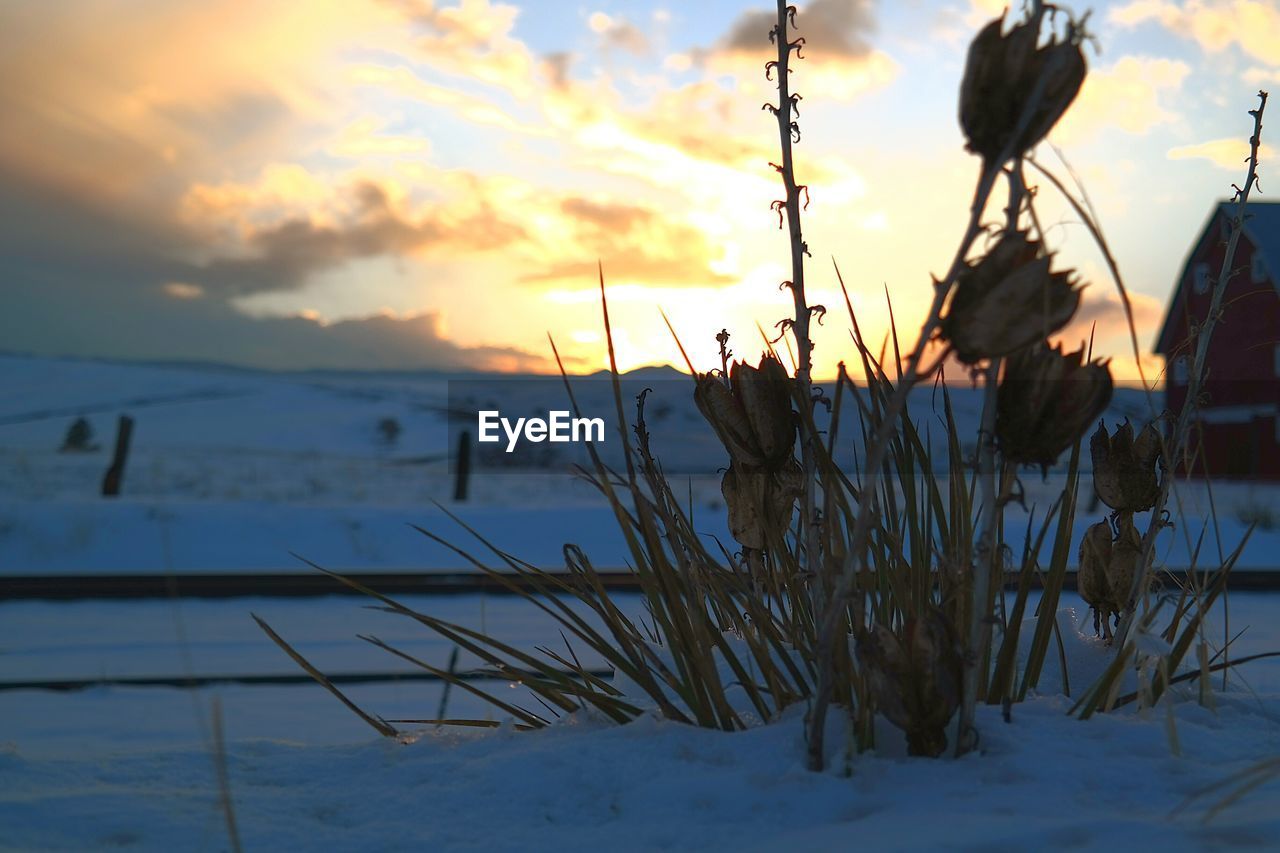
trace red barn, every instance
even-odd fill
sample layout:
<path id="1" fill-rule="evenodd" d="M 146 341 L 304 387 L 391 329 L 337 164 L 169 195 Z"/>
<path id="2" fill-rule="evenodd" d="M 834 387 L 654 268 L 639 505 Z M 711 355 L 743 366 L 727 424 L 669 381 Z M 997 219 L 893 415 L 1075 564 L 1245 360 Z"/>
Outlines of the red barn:
<path id="1" fill-rule="evenodd" d="M 1204 386 L 1205 401 L 1198 420 L 1203 461 L 1197 463 L 1193 475 L 1280 481 L 1280 202 L 1252 202 L 1247 206 L 1245 224 L 1233 261 L 1233 272 L 1223 297 L 1223 312 L 1210 342 Z M 1224 261 L 1232 203 L 1222 202 L 1216 206 L 1186 259 L 1154 349 L 1166 359 L 1166 405 L 1171 413 L 1179 413 L 1186 399 L 1188 370 L 1192 355 L 1190 329 L 1204 321 L 1209 309 L 1213 284 Z"/>

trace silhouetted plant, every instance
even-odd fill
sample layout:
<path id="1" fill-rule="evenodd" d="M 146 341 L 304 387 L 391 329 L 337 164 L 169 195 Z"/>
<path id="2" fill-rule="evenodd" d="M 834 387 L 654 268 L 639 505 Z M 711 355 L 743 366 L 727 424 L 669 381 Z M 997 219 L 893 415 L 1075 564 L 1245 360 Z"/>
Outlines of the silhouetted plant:
<path id="1" fill-rule="evenodd" d="M 422 530 L 555 619 L 565 632 L 613 666 L 617 681 L 586 671 L 571 648 L 528 654 L 485 634 L 417 612 L 348 579 L 340 579 L 484 660 L 493 676 L 524 683 L 543 708 L 525 708 L 369 636 L 364 639 L 486 700 L 529 728 L 584 709 L 621 723 L 649 710 L 671 720 L 729 730 L 776 719 L 792 703 L 806 704 L 809 767 L 826 766 L 826 716 L 833 704 L 849 716 L 850 752 L 873 747 L 876 713 L 903 731 L 911 754 L 935 756 L 975 748 L 977 703 L 1013 704 L 1037 689 L 1052 643 L 1063 655 L 1056 614 L 1070 557 L 1079 553 L 1081 589 L 1108 637 L 1116 620 L 1114 661 L 1074 708 L 1084 717 L 1127 701 L 1157 702 L 1197 637 L 1205 613 L 1224 589 L 1234 554 L 1213 574 L 1183 591 L 1165 631 L 1168 653 L 1139 655 L 1129 628 L 1153 633 L 1159 603 L 1151 604 L 1152 546 L 1172 484 L 1172 460 L 1184 452 L 1191 407 L 1183 410 L 1171 434 L 1100 426 L 1090 446 L 1099 496 L 1116 511 L 1072 548 L 1082 438 L 1104 411 L 1113 389 L 1107 362 L 1047 340 L 1075 316 L 1081 292 L 1071 271 L 1057 269 L 1025 177 L 1030 162 L 1080 214 L 1106 256 L 1135 333 L 1125 291 L 1094 215 L 1030 154 L 1072 104 L 1087 74 L 1085 19 L 1038 1 L 1008 29 L 1004 15 L 986 25 L 970 46 L 960 90 L 960 119 L 969 150 L 981 158 L 968 218 L 951 264 L 939 280 L 915 344 L 904 351 L 892 328 L 892 355 L 877 355 L 865 342 L 838 268 L 864 384 L 855 384 L 843 362 L 829 397 L 813 385 L 810 321 L 827 310 L 806 300 L 802 216 L 810 189 L 795 180 L 799 96 L 790 89 L 791 59 L 801 57 L 805 39 L 792 36 L 798 11 L 780 0 L 770 38 L 777 51 L 764 70 L 778 88 L 778 102 L 763 105 L 777 120 L 784 197 L 771 204 L 790 237 L 792 316 L 778 324 L 794 344 L 794 374 L 770 347 L 754 365 L 731 357 L 728 330 L 718 335 L 720 368 L 699 373 L 686 353 L 697 406 L 723 445 L 729 462 L 721 484 L 736 552 L 708 545 L 666 477 L 646 429 L 643 392 L 629 421 L 617 371 L 603 269 L 599 283 L 623 465 L 614 471 L 588 443 L 591 464 L 581 472 L 607 500 L 625 541 L 648 621 L 629 619 L 579 547 L 564 547 L 566 579 L 518 559 L 464 525 L 480 544 L 480 556 Z M 911 389 L 936 377 L 951 354 L 982 380 L 983 417 L 972 443 L 960 435 L 946 384 L 941 384 L 942 447 L 921 433 L 907 405 Z M 1068 453 L 1064 486 L 1015 560 L 1004 538 L 1003 509 L 1017 499 L 1020 468 L 1047 469 Z M 1263 107 L 1256 110 L 1253 155 L 1228 249 L 1229 264 L 1254 176 Z M 1148 675 L 1139 694 L 1119 696 L 1119 680 L 1135 663 Z M 986 210 L 999 181 L 1008 189 L 1002 223 L 988 222 Z M 1020 635 L 1035 587 L 1042 593 L 1029 639 Z M 1193 371 L 1201 371 L 1213 317 L 1201 329 Z M 1151 526 L 1140 536 L 1133 514 L 1152 508 Z M 814 417 L 818 403 L 831 407 L 824 431 Z M 857 464 L 849 471 L 836 460 L 851 446 Z M 597 620 L 589 623 L 568 601 L 584 604 Z M 576 414 L 579 409 L 567 375 L 564 384 Z M 1226 266 L 1213 302 L 1219 307 Z"/>

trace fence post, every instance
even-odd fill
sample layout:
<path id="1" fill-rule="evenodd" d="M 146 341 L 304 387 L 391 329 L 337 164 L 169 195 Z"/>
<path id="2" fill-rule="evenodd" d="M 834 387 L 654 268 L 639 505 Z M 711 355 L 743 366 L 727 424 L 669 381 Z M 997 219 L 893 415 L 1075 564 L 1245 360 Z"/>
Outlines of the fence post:
<path id="1" fill-rule="evenodd" d="M 104 477 L 101 489 L 102 496 L 107 497 L 118 496 L 129 451 L 131 436 L 134 424 L 133 418 L 126 415 L 121 415 L 118 420 L 116 439 L 113 460 Z"/>
<path id="2" fill-rule="evenodd" d="M 469 431 L 463 430 L 459 435 L 455 463 L 455 485 L 454 500 L 460 502 L 467 500 L 468 486 L 470 471 L 471 439 Z"/>

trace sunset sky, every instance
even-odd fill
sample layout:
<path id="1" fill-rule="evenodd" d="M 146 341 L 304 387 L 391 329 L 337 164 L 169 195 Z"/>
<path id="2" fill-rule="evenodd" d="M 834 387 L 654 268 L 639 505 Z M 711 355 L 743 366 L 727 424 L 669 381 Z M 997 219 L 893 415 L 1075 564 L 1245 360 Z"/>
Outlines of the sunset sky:
<path id="1" fill-rule="evenodd" d="M 714 333 L 727 326 L 743 355 L 759 352 L 759 332 L 787 315 L 787 246 L 769 202 L 779 196 L 776 126 L 760 106 L 774 94 L 762 71 L 770 22 L 766 4 L 728 0 L 683 3 L 318 0 L 0 0 L 0 350 L 126 358 L 210 360 L 269 367 L 552 369 L 546 335 L 551 332 L 577 372 L 605 366 L 596 283 L 597 258 L 609 285 L 621 367 L 680 361 L 661 307 L 702 369 L 716 365 Z M 796 177 L 809 185 L 810 300 L 832 308 L 814 354 L 821 375 L 852 353 L 830 259 L 838 261 L 868 336 L 877 342 L 887 329 L 886 288 L 902 328 L 912 337 L 930 294 L 930 274 L 943 275 L 962 229 L 979 162 L 963 150 L 955 100 L 968 38 L 1004 3 L 813 0 L 800 6 L 799 31 L 810 43 L 791 80 L 802 95 Z M 1214 203 L 1240 181 L 1257 89 L 1280 89 L 1280 2 L 1135 0 L 1092 5 L 1089 80 L 1052 137 L 1087 187 L 1134 296 L 1142 346 L 1148 350 L 1179 266 Z M 1099 323 L 1095 352 L 1113 355 L 1116 375 L 1133 376 L 1133 362 L 1114 290 L 1088 234 L 1045 184 L 1041 210 L 1062 261 L 1090 283 L 1071 341 Z M 1042 145 L 1041 158 L 1062 172 L 1054 152 Z"/>

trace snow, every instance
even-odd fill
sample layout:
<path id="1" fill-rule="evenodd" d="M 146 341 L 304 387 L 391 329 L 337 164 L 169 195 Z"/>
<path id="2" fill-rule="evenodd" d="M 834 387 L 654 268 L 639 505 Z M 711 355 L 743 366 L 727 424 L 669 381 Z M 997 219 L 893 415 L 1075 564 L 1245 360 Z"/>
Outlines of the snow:
<path id="1" fill-rule="evenodd" d="M 411 522 L 445 534 L 459 531 L 432 502 L 443 503 L 501 546 L 537 564 L 560 566 L 563 543 L 578 542 L 601 568 L 622 568 L 628 556 L 608 509 L 591 486 L 564 473 L 576 457 L 561 455 L 548 468 L 525 470 L 482 466 L 472 478 L 470 501 L 456 504 L 447 458 L 451 441 L 445 410 L 462 399 L 506 399 L 516 414 L 566 405 L 560 380 L 426 374 L 269 373 L 217 367 L 144 365 L 0 355 L 0 492 L 0 574 L 65 574 L 251 571 L 311 571 L 292 552 L 339 571 L 466 570 L 468 563 L 410 529 Z M 664 465 L 688 491 L 701 531 L 728 543 L 717 472 L 726 457 L 693 405 L 687 377 L 643 370 L 623 384 L 627 400 L 642 388 L 655 389 L 647 404 L 653 444 Z M 1274 487 L 1215 484 L 1220 525 L 1207 528 L 1202 555 L 1229 554 L 1241 540 L 1246 518 L 1280 504 Z M 1175 569 L 1189 565 L 1210 499 L 1202 484 L 1179 486 L 1191 526 L 1164 536 L 1159 559 Z M 137 421 L 121 498 L 109 501 L 97 497 L 118 414 L 131 413 Z M 1257 529 L 1238 563 L 1239 568 L 1276 569 L 1280 528 Z M 97 452 L 58 453 L 65 428 L 82 411 L 94 428 Z M 1026 502 L 1040 517 L 1062 487 L 1061 471 L 1046 478 L 1024 475 Z M 586 412 L 612 411 L 612 383 L 587 377 L 573 383 Z M 941 435 L 934 389 L 921 388 L 911 403 L 920 426 Z M 1147 404 L 1137 392 L 1120 390 L 1106 416 L 1108 423 L 1139 417 Z M 959 387 L 950 392 L 958 423 L 976 424 L 981 397 Z M 1015 554 L 1025 527 L 1020 507 L 1010 506 L 1006 530 Z M 1099 517 L 1082 497 L 1077 510 L 1075 539 Z M 381 440 L 376 424 L 393 417 L 403 428 L 393 446 Z"/>
<path id="2" fill-rule="evenodd" d="M 1014 707 L 1010 724 L 993 708 L 980 708 L 981 753 L 958 760 L 908 759 L 897 731 L 881 728 L 876 753 L 846 757 L 840 714 L 831 715 L 830 769 L 819 775 L 804 770 L 802 707 L 777 724 L 730 735 L 644 718 L 624 728 L 579 715 L 538 733 L 401 727 L 413 733 L 404 744 L 381 739 L 319 686 L 218 684 L 200 690 L 102 685 L 81 691 L 0 690 L 0 850 L 229 848 L 214 767 L 212 702 L 221 704 L 230 793 L 245 849 L 563 850 L 740 849 L 1135 848 L 1272 847 L 1280 834 L 1280 784 L 1273 780 L 1206 823 L 1202 819 L 1229 776 L 1280 752 L 1280 661 L 1266 660 L 1242 666 L 1206 709 L 1188 688 L 1154 710 L 1124 709 L 1083 722 L 1069 717 L 1055 654 L 1048 657 L 1040 695 Z M 508 551 L 547 567 L 559 566 L 563 542 L 578 542 L 600 567 L 622 568 L 627 557 L 608 510 L 587 486 L 557 471 L 485 471 L 474 476 L 471 501 L 455 504 L 447 465 L 449 380 L 488 390 L 485 378 L 414 374 L 282 374 L 182 365 L 142 365 L 0 355 L 0 574 L 310 571 L 290 551 L 335 569 L 446 571 L 467 566 L 408 526 L 411 522 L 467 539 L 431 501 L 439 500 Z M 327 673 L 407 672 L 406 664 L 354 637 L 368 632 L 442 667 L 452 649 L 410 620 L 366 608 L 358 598 L 294 599 L 0 602 L 0 681 L 298 673 L 293 663 L 260 632 L 248 614 L 256 612 Z M 700 530 L 727 541 L 714 470 L 723 460 L 687 428 L 698 421 L 684 384 L 658 385 L 672 405 L 654 447 L 688 475 Z M 522 648 L 561 643 L 553 623 L 516 598 L 496 596 L 403 599 L 415 608 L 494 633 Z M 443 685 L 404 679 L 343 688 L 361 706 L 388 719 L 435 717 Z M 1064 594 L 1059 619 L 1067 644 L 1070 683 L 1076 695 L 1109 660 L 1078 597 Z M 1248 626 L 1232 657 L 1280 649 L 1275 596 L 1232 593 L 1229 634 Z M 1247 513 L 1279 504 L 1274 489 L 1215 485 L 1223 550 L 1234 548 Z M 121 499 L 96 498 L 118 413 L 139 420 Z M 82 455 L 56 452 L 68 424 L 81 413 L 91 420 L 100 450 Z M 1279 569 L 1280 533 L 1258 530 L 1240 565 Z M 1165 562 L 1184 566 L 1200 521 L 1166 538 Z M 448 699 L 449 716 L 495 718 L 477 699 L 455 689 Z M 1045 506 L 1059 483 L 1027 478 L 1029 503 Z M 1202 518 L 1209 497 L 1199 485 L 1182 488 L 1192 519 Z M 1120 394 L 1108 421 L 1141 412 L 1141 398 Z M 375 425 L 390 416 L 404 427 L 394 446 L 380 441 Z M 958 390 L 953 398 L 961 419 L 976 417 L 976 396 Z M 1206 633 L 1218 645 L 1227 627 L 1218 613 Z M 1183 806 L 1185 799 L 1209 785 L 1217 791 Z M 639 599 L 622 595 L 623 609 L 639 613 Z M 1203 553 L 1216 555 L 1219 543 L 1211 531 Z M 1082 500 L 1077 527 L 1094 521 Z M 651 386 L 671 378 L 656 374 L 639 377 Z M 518 697 L 523 687 L 491 684 Z"/>
<path id="3" fill-rule="evenodd" d="M 226 848 L 210 729 L 212 697 L 222 704 L 229 779 L 240 837 L 247 848 L 494 850 L 609 849 L 823 849 L 859 842 L 880 850 L 960 846 L 1200 849 L 1228 845 L 1267 846 L 1280 830 L 1280 785 L 1272 782 L 1206 824 L 1201 821 L 1214 795 L 1182 807 L 1184 799 L 1280 751 L 1280 662 L 1262 661 L 1244 666 L 1207 710 L 1185 689 L 1174 705 L 1143 712 L 1128 708 L 1083 722 L 1069 717 L 1052 662 L 1044 677 L 1044 694 L 1014 707 L 1011 724 L 1002 721 L 997 708 L 980 709 L 981 753 L 959 761 L 908 758 L 897 730 L 881 725 L 876 754 L 846 757 L 838 714 L 829 734 L 831 769 L 822 775 L 804 770 L 802 708 L 780 723 L 730 735 L 645 718 L 623 728 L 578 715 L 542 732 L 476 731 L 401 726 L 414 734 L 407 744 L 380 739 L 318 686 L 256 687 L 225 685 L 192 691 L 111 687 L 72 693 L 0 691 L 0 826 L 7 828 L 0 846 L 26 850 L 123 846 L 146 850 Z M 285 656 L 257 633 L 247 613 L 258 612 L 327 672 L 399 669 L 386 655 L 351 636 L 366 631 L 440 664 L 448 648 L 410 620 L 361 607 L 356 599 L 271 600 L 0 603 L 0 645 L 4 677 L 118 677 L 131 674 L 293 671 Z M 556 639 L 551 624 L 514 598 L 463 596 L 445 599 L 405 598 L 410 606 L 494 632 L 527 648 Z M 352 686 L 346 690 L 362 707 L 391 719 L 435 716 L 439 684 L 408 682 Z M 1232 594 L 1231 632 L 1248 627 L 1234 655 L 1280 648 L 1273 596 Z M 1105 664 L 1108 652 L 1091 636 L 1080 601 L 1069 595 L 1061 616 L 1073 684 L 1083 685 Z M 486 717 L 483 706 L 455 690 L 449 715 Z M 1171 745 L 1165 714 L 1172 706 L 1177 746 Z"/>

